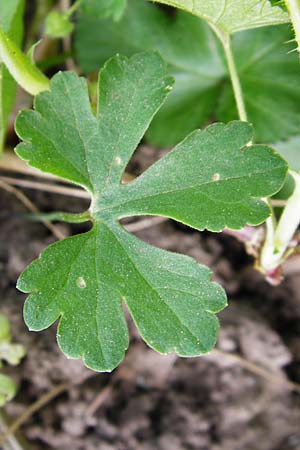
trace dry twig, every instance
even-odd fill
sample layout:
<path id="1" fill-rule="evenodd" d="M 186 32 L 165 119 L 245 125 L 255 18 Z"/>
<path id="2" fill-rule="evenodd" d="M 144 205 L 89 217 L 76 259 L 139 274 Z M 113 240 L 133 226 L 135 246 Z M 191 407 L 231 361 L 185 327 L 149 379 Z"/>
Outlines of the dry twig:
<path id="1" fill-rule="evenodd" d="M 33 213 L 35 214 L 40 212 L 38 209 L 24 193 L 18 189 L 4 181 L 4 180 L 0 178 L 0 188 L 1 188 L 7 192 L 11 193 L 13 195 L 19 200 L 21 201 L 23 205 Z M 51 231 L 56 238 L 60 240 L 66 238 L 65 234 L 54 225 L 51 222 L 43 220 L 44 225 Z"/>

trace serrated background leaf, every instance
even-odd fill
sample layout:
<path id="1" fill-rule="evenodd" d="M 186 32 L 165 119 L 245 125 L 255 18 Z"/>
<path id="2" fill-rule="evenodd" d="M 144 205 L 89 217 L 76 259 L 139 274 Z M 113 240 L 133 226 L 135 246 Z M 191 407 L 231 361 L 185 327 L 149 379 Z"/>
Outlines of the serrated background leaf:
<path id="1" fill-rule="evenodd" d="M 85 15 L 81 15 L 76 28 L 75 45 L 77 55 L 80 65 L 86 73 L 100 69 L 106 59 L 117 53 L 124 53 L 129 56 L 140 50 L 158 50 L 168 64 L 171 72 L 176 81 L 174 90 L 168 98 L 166 103 L 154 118 L 147 136 L 151 143 L 168 146 L 176 144 L 190 132 L 208 121 L 217 105 L 217 100 L 220 93 L 222 77 L 226 75 L 226 70 L 218 52 L 218 41 L 206 23 L 189 14 L 179 11 L 175 19 L 169 16 L 150 3 L 138 0 L 131 0 L 121 21 L 115 26 L 113 21 L 99 19 Z"/>
<path id="2" fill-rule="evenodd" d="M 76 37 L 76 48 L 79 61 L 86 73 L 99 68 L 106 58 L 117 52 L 124 52 L 130 55 L 139 49 L 157 49 L 168 63 L 171 71 L 176 80 L 175 88 L 164 106 L 155 117 L 147 134 L 149 142 L 159 146 L 169 146 L 177 143 L 196 127 L 203 126 L 213 117 L 226 122 L 238 118 L 231 85 L 228 78 L 225 60 L 221 60 L 222 51 L 219 47 L 217 39 L 206 24 L 200 19 L 184 12 L 178 11 L 175 18 L 168 16 L 153 5 L 136 0 L 130 0 L 126 13 L 117 26 L 111 21 L 99 21 L 94 18 L 80 17 Z M 288 54 L 294 43 L 286 44 L 292 37 L 290 26 L 284 25 L 237 33 L 233 38 L 233 49 L 243 89 L 249 120 L 254 124 L 256 142 L 271 142 L 284 139 L 298 133 L 300 118 L 300 62 L 296 53 Z M 107 46 L 107 36 L 110 40 Z"/>
<path id="3" fill-rule="evenodd" d="M 23 20 L 24 0 L 0 0 L 0 25 L 9 36 L 17 45 L 21 45 L 23 34 Z M 16 83 L 0 60 L 0 153 L 3 147 L 10 114 L 14 104 L 16 92 Z"/>
<path id="4" fill-rule="evenodd" d="M 288 53 L 293 47 L 294 43 L 286 44 L 292 37 L 290 27 L 284 26 L 270 27 L 237 34 L 234 39 L 234 50 L 249 120 L 255 125 L 255 136 L 257 140 L 264 142 L 273 142 L 277 140 L 282 140 L 299 133 L 300 125 L 300 61 L 297 53 Z M 238 117 L 232 90 L 228 83 L 222 92 L 217 113 L 218 120 L 228 121 Z"/>
<path id="5" fill-rule="evenodd" d="M 287 13 L 277 6 L 272 6 L 268 0 L 154 0 L 154 1 L 176 7 L 185 10 L 192 14 L 196 15 L 214 25 L 224 32 L 230 34 L 240 31 L 270 25 L 274 25 L 289 22 L 289 17 Z"/>
<path id="6" fill-rule="evenodd" d="M 300 136 L 294 136 L 288 140 L 275 143 L 274 146 L 287 161 L 289 164 L 291 169 L 295 171 L 300 172 Z"/>
<path id="7" fill-rule="evenodd" d="M 90 211 L 94 225 L 90 232 L 64 240 L 49 247 L 21 275 L 17 286 L 24 292 L 31 293 L 25 304 L 25 319 L 30 329 L 37 330 L 47 328 L 59 318 L 58 341 L 61 348 L 71 358 L 83 357 L 87 366 L 100 371 L 111 371 L 122 358 L 129 341 L 122 309 L 122 302 L 126 304 L 142 336 L 150 346 L 163 353 L 175 351 L 180 355 L 193 356 L 210 350 L 217 338 L 218 322 L 214 314 L 226 306 L 226 297 L 222 288 L 211 282 L 209 270 L 189 258 L 153 248 L 127 233 L 118 222 L 120 217 L 146 213 L 163 215 L 180 220 L 197 228 L 221 229 L 224 224 L 232 223 L 238 228 L 247 223 L 259 223 L 269 215 L 269 208 L 257 197 L 270 195 L 280 188 L 285 178 L 287 167 L 285 162 L 269 148 L 263 146 L 242 148 L 252 138 L 252 127 L 245 123 L 236 122 L 229 125 L 217 124 L 203 132 L 195 132 L 165 158 L 151 167 L 135 182 L 125 185 L 121 185 L 121 177 L 129 160 L 153 116 L 166 97 L 172 82 L 161 57 L 154 53 L 137 54 L 130 59 L 118 56 L 110 60 L 100 73 L 98 111 L 96 117 L 91 114 L 85 81 L 73 73 L 57 73 L 51 82 L 50 91 L 39 95 L 35 103 L 36 111 L 25 111 L 19 115 L 16 126 L 19 136 L 26 141 L 17 148 L 19 156 L 30 160 L 30 164 L 84 186 L 93 193 Z"/>

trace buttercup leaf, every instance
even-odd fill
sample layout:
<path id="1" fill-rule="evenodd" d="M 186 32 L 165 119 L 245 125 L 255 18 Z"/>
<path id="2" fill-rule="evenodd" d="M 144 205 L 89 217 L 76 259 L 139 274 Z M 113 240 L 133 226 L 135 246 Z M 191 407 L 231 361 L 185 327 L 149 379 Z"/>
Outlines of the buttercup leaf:
<path id="1" fill-rule="evenodd" d="M 142 53 L 129 59 L 119 56 L 112 58 L 100 72 L 98 109 L 95 117 L 90 105 L 85 81 L 72 73 L 58 73 L 51 81 L 50 91 L 36 96 L 35 111 L 22 111 L 17 120 L 16 129 L 23 142 L 17 148 L 17 153 L 36 167 L 85 187 L 92 195 L 90 214 L 93 226 L 89 232 L 66 239 L 51 246 L 21 274 L 18 284 L 19 289 L 30 294 L 25 304 L 25 320 L 31 330 L 43 330 L 60 318 L 58 330 L 58 343 L 65 354 L 72 358 L 82 357 L 88 367 L 100 371 L 110 371 L 120 362 L 128 345 L 128 335 L 122 305 L 126 305 L 141 335 L 150 346 L 162 353 L 174 352 L 183 356 L 195 356 L 210 350 L 217 340 L 218 324 L 215 314 L 226 306 L 226 297 L 222 288 L 210 280 L 210 271 L 190 258 L 151 247 L 126 231 L 119 223 L 120 218 L 134 215 L 155 214 L 173 218 L 198 229 L 222 230 L 226 225 L 238 229 L 247 223 L 259 224 L 270 214 L 267 205 L 261 198 L 275 193 L 284 182 L 287 166 L 283 159 L 268 146 L 246 146 L 252 140 L 252 127 L 246 123 L 215 124 L 202 131 L 195 131 L 164 158 L 152 166 L 136 180 L 126 185 L 121 183 L 122 174 L 154 115 L 164 101 L 173 84 L 161 56 L 155 53 Z"/>

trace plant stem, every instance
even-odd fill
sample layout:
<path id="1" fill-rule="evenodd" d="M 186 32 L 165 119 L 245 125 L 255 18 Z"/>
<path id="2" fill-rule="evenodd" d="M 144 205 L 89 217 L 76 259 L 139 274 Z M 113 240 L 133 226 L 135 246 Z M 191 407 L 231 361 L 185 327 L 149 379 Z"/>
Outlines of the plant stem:
<path id="1" fill-rule="evenodd" d="M 230 78 L 233 90 L 237 108 L 240 121 L 247 121 L 247 114 L 243 94 L 241 85 L 235 62 L 234 57 L 232 50 L 231 38 L 229 34 L 222 32 L 219 28 L 214 25 L 210 24 L 212 28 L 220 40 L 222 44 L 225 54 L 227 64 Z"/>
<path id="2" fill-rule="evenodd" d="M 290 15 L 294 30 L 296 42 L 297 42 L 297 49 L 300 54 L 300 0 L 285 0 L 285 3 Z"/>
<path id="3" fill-rule="evenodd" d="M 271 216 L 267 219 L 265 223 L 266 227 L 266 231 L 264 244 L 262 248 L 259 265 L 263 272 L 267 272 L 271 270 L 272 264 L 269 262 L 273 261 L 274 251 L 275 233 L 276 225 L 274 219 L 274 214 L 272 210 Z"/>
<path id="4" fill-rule="evenodd" d="M 241 86 L 232 51 L 231 40 L 230 36 L 227 36 L 227 39 L 223 43 L 224 48 L 227 62 L 231 81 L 237 107 L 240 120 L 247 121 L 247 115 L 243 95 Z"/>
<path id="5" fill-rule="evenodd" d="M 300 175 L 294 171 L 290 170 L 290 175 L 292 175 L 294 179 L 295 183 L 295 188 L 293 193 L 289 199 L 283 212 L 281 216 L 276 230 L 275 237 L 276 253 L 282 256 L 285 250 L 286 250 L 296 231 L 300 222 Z"/>
<path id="6" fill-rule="evenodd" d="M 79 8 L 81 6 L 82 0 L 78 0 L 74 2 L 74 3 L 66 12 L 67 17 L 71 17 Z"/>
<path id="7" fill-rule="evenodd" d="M 69 223 L 83 223 L 92 220 L 90 214 L 87 210 L 86 212 L 76 214 L 70 213 L 61 212 L 43 213 L 39 213 L 27 214 L 27 217 L 32 220 L 37 221 L 49 222 L 56 221 L 61 221 Z"/>
<path id="8" fill-rule="evenodd" d="M 276 269 L 281 263 L 284 258 L 290 243 L 299 225 L 300 221 L 300 176 L 297 172 L 290 171 L 290 173 L 293 177 L 295 182 L 295 186 L 293 194 L 291 195 L 281 216 L 278 224 L 275 230 L 270 230 L 267 223 L 267 235 L 264 247 L 263 248 L 261 258 L 261 267 L 267 272 Z"/>

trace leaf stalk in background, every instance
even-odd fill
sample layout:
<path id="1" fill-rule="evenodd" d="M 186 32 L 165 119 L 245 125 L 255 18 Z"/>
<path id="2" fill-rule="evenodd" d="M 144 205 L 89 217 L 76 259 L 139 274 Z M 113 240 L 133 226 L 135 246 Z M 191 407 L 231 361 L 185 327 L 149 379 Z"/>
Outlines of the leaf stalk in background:
<path id="1" fill-rule="evenodd" d="M 226 33 L 221 31 L 216 25 L 210 24 L 211 27 L 214 31 L 220 40 L 224 50 L 230 78 L 233 90 L 237 108 L 240 121 L 247 121 L 247 115 L 243 93 L 233 53 L 232 49 L 231 36 Z"/>
<path id="2" fill-rule="evenodd" d="M 270 217 L 266 221 L 266 231 L 265 242 L 262 249 L 259 264 L 259 268 L 266 276 L 269 281 L 273 284 L 277 284 L 281 282 L 280 270 L 280 266 L 290 254 L 289 247 L 291 242 L 300 222 L 300 175 L 290 169 L 290 173 L 294 179 L 295 183 L 295 188 L 293 194 L 289 198 L 277 225 L 273 209 Z M 210 24 L 212 28 L 222 43 L 225 55 L 233 91 L 240 120 L 247 121 L 247 114 L 242 90 L 238 73 L 237 71 L 231 44 L 231 38 L 229 34 L 223 32 L 215 25 Z M 297 29 L 300 37 L 300 0 L 287 0 L 295 6 L 294 11 Z"/>

